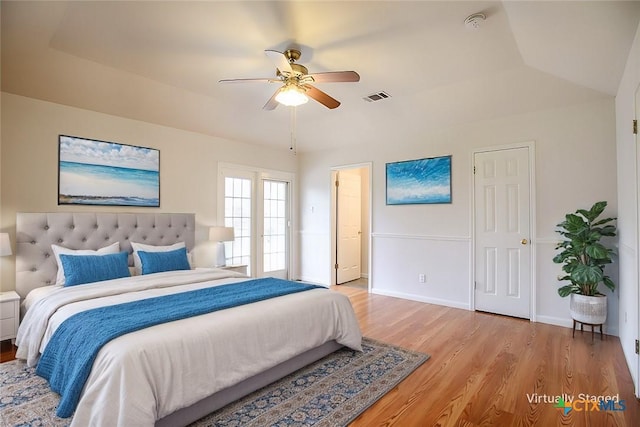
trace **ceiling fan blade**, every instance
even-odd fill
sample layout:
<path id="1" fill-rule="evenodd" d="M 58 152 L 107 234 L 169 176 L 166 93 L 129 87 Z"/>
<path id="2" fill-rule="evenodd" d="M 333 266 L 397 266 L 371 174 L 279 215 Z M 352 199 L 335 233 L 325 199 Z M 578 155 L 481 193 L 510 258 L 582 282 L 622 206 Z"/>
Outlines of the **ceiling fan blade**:
<path id="1" fill-rule="evenodd" d="M 330 96 L 322 91 L 308 84 L 304 85 L 305 90 L 306 88 L 305 94 L 309 97 L 317 101 L 325 106 L 330 109 L 336 109 L 340 104 L 340 102 Z"/>
<path id="2" fill-rule="evenodd" d="M 236 83 L 257 82 L 268 82 L 272 83 L 275 82 L 279 83 L 283 80 L 276 78 L 242 78 L 238 79 L 225 79 L 219 80 L 219 83 Z"/>
<path id="3" fill-rule="evenodd" d="M 294 72 L 288 60 L 284 54 L 280 52 L 273 50 L 265 50 L 266 55 L 273 63 L 280 72 L 285 72 L 290 73 Z"/>
<path id="4" fill-rule="evenodd" d="M 281 88 L 279 88 L 279 89 L 275 91 L 273 95 L 271 97 L 263 107 L 264 110 L 273 110 L 278 106 L 279 102 L 275 99 L 278 93 L 280 92 Z"/>
<path id="5" fill-rule="evenodd" d="M 358 73 L 354 71 L 338 71 L 336 72 L 328 72 L 316 73 L 309 75 L 315 80 L 313 81 L 321 83 L 340 82 L 357 82 L 361 79 Z"/>

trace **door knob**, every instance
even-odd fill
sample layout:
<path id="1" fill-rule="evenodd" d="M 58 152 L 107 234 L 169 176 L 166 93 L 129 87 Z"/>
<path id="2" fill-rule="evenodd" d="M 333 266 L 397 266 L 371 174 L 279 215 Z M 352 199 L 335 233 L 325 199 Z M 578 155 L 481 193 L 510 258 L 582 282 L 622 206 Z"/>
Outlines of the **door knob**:
<path id="1" fill-rule="evenodd" d="M 522 239 L 521 242 L 522 245 L 526 245 L 528 242 L 528 240 L 526 239 Z"/>

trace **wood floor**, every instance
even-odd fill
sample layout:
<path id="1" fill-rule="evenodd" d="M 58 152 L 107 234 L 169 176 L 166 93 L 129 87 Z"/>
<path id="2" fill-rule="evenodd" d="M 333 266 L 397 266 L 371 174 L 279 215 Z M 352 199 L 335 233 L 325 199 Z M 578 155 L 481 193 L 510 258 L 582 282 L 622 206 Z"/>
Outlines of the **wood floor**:
<path id="1" fill-rule="evenodd" d="M 597 338 L 592 342 L 590 333 L 578 334 L 572 339 L 570 329 L 494 315 L 462 310 L 370 294 L 357 288 L 338 286 L 333 289 L 350 296 L 364 335 L 371 338 L 430 354 L 431 358 L 406 379 L 355 420 L 350 427 L 393 426 L 545 426 L 640 426 L 640 404 L 633 394 L 634 387 L 617 337 L 605 336 L 604 342 Z M 618 395 L 625 406 L 625 411 L 579 411 L 584 405 L 578 405 L 565 416 L 552 403 L 530 403 L 528 396 L 554 396 L 565 394 L 580 399 L 579 393 L 609 396 Z M 1 360 L 12 360 L 15 356 L 10 342 L 3 342 Z"/>
<path id="2" fill-rule="evenodd" d="M 590 331 L 571 337 L 571 329 L 500 316 L 439 306 L 375 295 L 354 288 L 337 286 L 333 288 L 350 297 L 365 336 L 429 354 L 431 358 L 394 389 L 356 419 L 351 426 L 613 426 L 640 426 L 640 403 L 634 396 L 634 387 L 617 337 L 608 336 L 602 341 L 597 337 L 592 343 Z M 565 394 L 578 400 L 581 393 L 599 396 L 619 396 L 625 407 L 625 411 L 592 411 L 592 406 L 579 404 L 566 415 L 551 403 L 530 403 L 528 396 L 556 396 Z"/>
<path id="3" fill-rule="evenodd" d="M 6 340 L 1 342 L 0 343 L 0 363 L 16 359 L 15 356 L 16 347 L 12 345 L 11 340 Z"/>

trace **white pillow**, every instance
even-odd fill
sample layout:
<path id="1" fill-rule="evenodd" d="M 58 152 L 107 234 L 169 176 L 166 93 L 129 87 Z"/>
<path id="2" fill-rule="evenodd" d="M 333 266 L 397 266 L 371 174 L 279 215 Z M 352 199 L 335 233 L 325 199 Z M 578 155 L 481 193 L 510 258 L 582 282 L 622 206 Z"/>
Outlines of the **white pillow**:
<path id="1" fill-rule="evenodd" d="M 65 285 L 65 279 L 64 270 L 60 258 L 60 254 L 73 255 L 79 256 L 86 255 L 100 255 L 115 254 L 120 251 L 120 246 L 119 242 L 115 242 L 115 243 L 97 250 L 75 250 L 56 245 L 51 245 L 56 261 L 58 268 L 56 280 L 56 285 Z"/>
<path id="2" fill-rule="evenodd" d="M 135 274 L 140 276 L 142 273 L 142 269 L 140 257 L 138 255 L 137 251 L 150 252 L 165 252 L 174 250 L 186 247 L 185 242 L 179 242 L 171 245 L 165 246 L 160 246 L 150 245 L 133 242 L 130 243 L 133 249 L 133 255 Z"/>

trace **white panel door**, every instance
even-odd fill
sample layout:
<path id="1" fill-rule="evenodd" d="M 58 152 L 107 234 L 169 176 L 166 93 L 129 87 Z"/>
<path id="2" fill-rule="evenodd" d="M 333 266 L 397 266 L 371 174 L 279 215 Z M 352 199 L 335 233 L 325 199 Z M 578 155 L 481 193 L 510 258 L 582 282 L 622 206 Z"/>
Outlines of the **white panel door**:
<path id="1" fill-rule="evenodd" d="M 475 306 L 477 310 L 530 319 L 531 254 L 530 235 L 530 186 L 529 151 L 527 147 L 478 153 L 474 157 L 475 237 Z"/>
<path id="2" fill-rule="evenodd" d="M 637 204 L 637 210 L 636 210 L 638 222 L 636 231 L 638 234 L 636 244 L 636 254 L 640 254 L 640 184 L 637 178 L 636 180 Z M 635 139 L 636 155 L 636 178 L 640 176 L 640 135 L 636 129 Z M 636 397 L 640 398 L 640 356 L 636 355 L 636 361 L 637 361 L 635 374 L 636 382 Z M 634 118 L 640 123 L 640 85 L 637 86 L 635 94 L 635 114 Z M 638 323 L 635 336 L 640 336 L 640 313 L 637 315 Z M 640 282 L 640 259 L 636 261 L 637 277 Z M 637 291 L 638 305 L 640 308 L 640 291 Z"/>
<path id="3" fill-rule="evenodd" d="M 342 171 L 337 174 L 339 184 L 336 189 L 337 195 L 337 204 L 336 221 L 337 239 L 336 258 L 337 262 L 336 277 L 336 283 L 340 284 L 361 278 L 361 178 L 359 174 Z"/>

